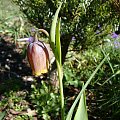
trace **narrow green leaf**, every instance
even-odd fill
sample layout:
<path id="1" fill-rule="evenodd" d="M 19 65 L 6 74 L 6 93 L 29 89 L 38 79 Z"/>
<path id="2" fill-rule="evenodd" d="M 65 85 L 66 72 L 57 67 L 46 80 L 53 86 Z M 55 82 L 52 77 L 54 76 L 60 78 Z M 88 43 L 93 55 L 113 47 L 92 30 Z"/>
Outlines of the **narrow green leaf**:
<path id="1" fill-rule="evenodd" d="M 102 86 L 114 77 L 119 74 L 120 74 L 120 70 L 118 70 L 118 71 L 105 81 L 101 86 Z"/>
<path id="2" fill-rule="evenodd" d="M 59 19 L 57 23 L 58 15 L 62 4 L 61 2 L 57 10 L 53 19 L 51 28 L 50 33 L 50 45 L 55 56 L 56 60 L 57 68 L 58 72 L 58 76 L 60 89 L 60 94 L 61 108 L 61 120 L 64 120 L 64 101 L 63 86 L 62 80 L 63 78 L 63 74 L 61 60 L 61 51 L 60 36 L 60 21 Z"/>
<path id="3" fill-rule="evenodd" d="M 114 70 L 111 63 L 110 62 L 108 57 L 107 56 L 107 60 L 111 69 L 114 75 Z M 100 47 L 104 55 L 105 57 L 106 55 L 106 54 L 104 50 Z"/>
<path id="4" fill-rule="evenodd" d="M 74 120 L 88 120 L 88 118 L 86 106 L 86 101 L 85 92 L 83 92 L 83 94 L 81 96 L 80 100 L 77 111 L 75 115 Z"/>
<path id="5" fill-rule="evenodd" d="M 60 35 L 60 20 L 59 18 L 56 28 L 56 54 L 55 52 L 56 56 L 55 54 L 56 58 L 57 59 L 58 59 L 60 66 L 61 64 L 61 48 Z"/>
<path id="6" fill-rule="evenodd" d="M 0 112 L 0 120 L 4 120 L 3 119 L 5 116 L 6 112 L 4 111 L 5 112 Z"/>
<path id="7" fill-rule="evenodd" d="M 71 120 L 74 109 L 81 96 L 87 87 L 89 83 L 90 83 L 92 79 L 100 68 L 108 56 L 107 54 L 105 57 L 98 66 L 95 70 L 87 81 L 78 95 L 70 109 L 67 116 L 66 120 Z"/>
<path id="8" fill-rule="evenodd" d="M 56 11 L 55 15 L 53 19 L 51 28 L 50 33 L 50 44 L 54 52 L 55 47 L 54 49 L 55 45 L 55 37 L 56 29 L 56 25 L 58 17 L 58 15 L 62 4 L 61 2 L 57 10 Z"/>
<path id="9" fill-rule="evenodd" d="M 60 94 L 61 108 L 61 120 L 64 120 L 64 99 L 63 86 L 63 81 L 62 83 L 63 77 L 63 72 L 62 67 L 57 60 L 56 58 L 57 69 L 58 73 L 59 86 L 60 90 Z"/>

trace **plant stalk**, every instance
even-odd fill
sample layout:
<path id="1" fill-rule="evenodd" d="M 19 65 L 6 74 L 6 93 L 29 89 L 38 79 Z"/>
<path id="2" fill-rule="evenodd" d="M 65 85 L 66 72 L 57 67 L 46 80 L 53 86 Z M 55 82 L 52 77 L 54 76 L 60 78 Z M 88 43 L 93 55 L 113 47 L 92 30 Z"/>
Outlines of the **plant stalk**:
<path id="1" fill-rule="evenodd" d="M 58 77 L 59 81 L 60 93 L 61 109 L 61 120 L 64 120 L 64 99 L 63 86 L 63 82 L 62 81 L 63 77 L 62 64 L 61 66 L 57 60 L 56 61 L 57 65 Z"/>

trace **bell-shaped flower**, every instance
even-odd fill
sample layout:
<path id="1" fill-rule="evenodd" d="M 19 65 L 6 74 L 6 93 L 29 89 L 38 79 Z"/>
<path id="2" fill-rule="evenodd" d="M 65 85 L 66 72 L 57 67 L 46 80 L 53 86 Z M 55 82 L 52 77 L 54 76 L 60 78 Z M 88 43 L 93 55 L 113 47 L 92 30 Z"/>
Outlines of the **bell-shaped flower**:
<path id="1" fill-rule="evenodd" d="M 49 66 L 49 54 L 47 49 L 44 43 L 40 41 L 35 41 L 31 42 L 30 40 L 30 42 L 27 49 L 27 54 L 28 60 L 32 70 L 33 75 L 37 76 L 36 77 L 48 72 Z"/>

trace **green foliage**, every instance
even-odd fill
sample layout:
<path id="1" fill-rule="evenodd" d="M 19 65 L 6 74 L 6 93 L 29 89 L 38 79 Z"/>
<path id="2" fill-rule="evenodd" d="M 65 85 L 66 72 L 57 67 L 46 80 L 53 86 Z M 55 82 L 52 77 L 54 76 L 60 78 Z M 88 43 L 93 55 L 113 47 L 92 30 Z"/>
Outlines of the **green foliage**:
<path id="1" fill-rule="evenodd" d="M 0 11 L 1 9 L 0 16 L 0 33 L 3 34 L 8 35 L 13 37 L 14 42 L 16 42 L 17 38 L 22 37 L 29 36 L 29 30 L 32 25 L 29 23 L 28 22 L 28 21 L 25 15 L 20 11 L 19 12 L 19 7 L 12 2 L 14 1 L 10 0 L 11 1 L 5 0 L 1 0 L 0 3 L 1 3 L 0 6 Z"/>
<path id="2" fill-rule="evenodd" d="M 100 68 L 103 64 L 107 57 L 108 56 L 106 56 L 97 67 L 91 75 L 85 84 L 85 86 L 84 84 L 80 92 L 72 105 L 68 113 L 66 120 L 71 120 L 74 110 L 76 105 L 80 98 L 80 102 L 84 103 L 83 104 L 84 107 L 86 106 L 84 104 L 86 103 L 82 102 L 83 100 L 85 97 L 83 94 L 84 94 L 85 90 L 90 83 L 92 79 Z M 79 108 L 80 106 L 77 108 L 81 110 L 80 112 L 82 113 L 82 110 L 87 110 L 86 109 L 86 108 Z M 82 114 L 86 116 L 82 116 L 81 119 L 84 118 L 88 119 L 87 118 L 87 115 L 86 117 L 87 114 Z M 80 97 L 83 95 L 83 98 Z M 87 111 L 85 111 L 85 112 L 86 112 Z"/>
<path id="3" fill-rule="evenodd" d="M 78 107 L 78 108 L 75 115 L 74 120 L 88 120 L 87 110 L 86 106 L 86 102 L 85 91 L 81 96 L 80 101 Z"/>
<path id="4" fill-rule="evenodd" d="M 56 20 L 58 19 L 58 15 L 61 7 L 62 5 L 62 4 L 61 2 L 57 10 L 56 11 L 55 15 L 52 22 L 50 34 L 50 44 L 53 52 L 55 56 L 57 66 L 58 76 L 59 83 L 60 93 L 61 109 L 61 119 L 64 120 L 64 113 L 65 115 L 64 111 L 65 113 L 64 108 L 64 100 L 63 85 L 63 81 L 62 83 L 63 79 L 63 72 L 61 58 L 62 58 L 61 55 L 61 48 L 60 33 L 60 20 Z"/>
<path id="5" fill-rule="evenodd" d="M 11 92 L 5 92 L 4 95 L 3 94 L 0 102 L 0 109 L 1 111 L 5 109 L 5 111 L 7 111 L 8 115 L 10 114 L 10 110 L 14 111 L 14 115 L 15 113 L 14 117 L 12 114 L 11 117 L 12 117 L 16 120 L 23 119 L 21 120 L 28 119 L 32 120 L 32 116 L 26 114 L 22 114 L 23 110 L 24 111 L 27 111 L 28 107 L 29 109 L 29 105 L 28 103 L 25 99 L 27 95 L 27 91 L 17 91 L 19 92 L 13 91 L 9 91 Z M 3 117 L 7 118 L 7 116 L 6 112 L 3 112 L 5 114 L 3 114 L 4 116 Z M 21 114 L 17 114 L 20 112 Z M 2 119 L 0 119 L 0 120 L 4 120 Z"/>
<path id="6" fill-rule="evenodd" d="M 5 110 L 4 112 L 0 112 L 0 120 L 3 120 L 6 113 Z"/>
<path id="7" fill-rule="evenodd" d="M 41 85 L 33 85 L 31 86 L 32 90 L 30 97 L 31 101 L 31 102 L 33 105 L 33 106 L 37 111 L 39 118 L 46 120 L 55 119 L 59 118 L 60 102 L 60 98 L 58 94 L 56 93 L 54 93 L 54 91 L 52 87 L 44 82 L 45 81 L 41 81 Z"/>
<path id="8" fill-rule="evenodd" d="M 0 106 L 2 107 L 0 108 L 3 108 L 7 106 L 8 106 L 9 109 L 14 109 L 16 111 L 20 111 L 24 110 L 28 108 L 28 106 L 25 100 L 24 100 L 26 96 L 27 93 L 24 91 L 25 92 L 21 91 L 17 92 L 12 91 L 8 93 L 6 92 L 4 96 L 5 98 L 1 100 Z"/>
<path id="9" fill-rule="evenodd" d="M 50 34 L 50 43 L 56 59 L 58 73 L 58 77 L 60 89 L 60 93 L 61 107 L 61 119 L 64 120 L 64 100 L 63 91 L 63 87 L 62 83 L 63 77 L 62 73 L 63 73 L 62 69 L 61 58 L 61 52 L 60 37 L 60 24 L 59 22 L 61 21 L 58 21 L 58 26 L 56 27 L 57 20 L 59 11 L 60 11 L 61 5 L 61 3 L 57 10 L 55 14 L 54 19 L 53 18 Z M 83 85 L 83 87 L 81 91 L 75 100 L 68 113 L 66 120 L 70 120 L 72 119 L 72 115 L 76 105 L 79 99 L 80 99 L 80 103 L 79 103 L 77 111 L 75 115 L 75 120 L 79 119 L 83 120 L 83 117 L 86 120 L 88 119 L 86 106 L 85 95 L 85 90 L 88 85 L 97 72 L 100 68 L 104 62 L 105 60 L 108 56 L 107 54 L 105 57 L 95 70 L 92 74 L 87 81 L 85 85 Z M 80 112 L 80 116 L 79 114 L 78 112 Z M 55 35 L 56 33 L 56 37 Z M 86 114 L 83 114 L 84 113 Z"/>
<path id="10" fill-rule="evenodd" d="M 93 72 L 95 68 L 98 64 L 103 58 L 105 56 L 108 54 L 109 54 L 104 64 L 103 65 L 94 77 L 89 86 L 87 91 L 87 95 L 88 94 L 90 93 L 88 91 L 92 91 L 90 92 L 95 95 L 96 99 L 96 107 L 94 105 L 88 106 L 91 112 L 88 115 L 92 112 L 92 114 L 94 114 L 97 118 L 99 115 L 99 113 L 101 113 L 100 118 L 104 119 L 109 118 L 114 119 L 118 119 L 118 115 L 120 111 L 118 110 L 119 108 L 119 95 L 120 93 L 118 89 L 119 89 L 119 85 L 120 73 L 119 74 L 120 67 L 120 63 L 119 59 L 120 55 L 119 52 L 120 48 L 118 46 L 116 49 L 114 42 L 116 39 L 110 39 L 111 37 L 109 36 L 107 36 L 102 40 L 107 41 L 99 47 L 97 45 L 95 49 L 90 49 L 83 51 L 71 51 L 72 47 L 72 44 L 70 47 L 66 57 L 67 57 L 66 61 L 64 65 L 64 85 L 66 86 L 71 85 L 75 87 L 76 88 L 80 87 L 81 83 L 81 81 L 87 81 L 87 80 L 92 72 Z M 95 107 L 96 109 L 96 112 L 93 111 L 93 110 Z M 117 39 L 118 42 L 120 40 L 118 39 Z M 108 115 L 104 114 L 107 113 L 108 113 Z M 88 102 L 90 105 L 89 101 Z M 113 114 L 112 116 L 110 115 Z M 101 49 L 102 47 L 102 51 Z"/>
<path id="11" fill-rule="evenodd" d="M 86 48 L 90 47 L 88 46 L 94 47 L 92 46 L 98 44 L 101 42 L 101 38 L 102 38 L 111 31 L 111 28 L 115 26 L 113 25 L 119 22 L 119 14 L 115 14 L 115 12 L 112 8 L 113 4 L 111 0 L 104 1 L 92 0 L 87 1 L 85 0 L 69 0 L 71 1 L 66 1 L 62 7 L 60 12 L 59 17 L 61 17 L 62 25 L 61 29 L 62 35 L 62 39 L 65 39 L 67 34 L 69 34 L 69 36 L 75 36 L 76 39 L 75 46 L 80 44 Z M 61 1 L 65 2 L 62 0 L 30 0 L 26 1 L 22 0 L 14 0 L 20 7 L 22 11 L 26 14 L 29 19 L 34 24 L 38 27 L 44 28 L 45 29 L 50 30 L 50 26 L 52 18 L 58 6 L 60 1 Z M 98 31 L 102 34 L 100 35 L 96 35 L 97 30 Z M 100 25 L 100 29 L 98 28 L 98 24 Z"/>

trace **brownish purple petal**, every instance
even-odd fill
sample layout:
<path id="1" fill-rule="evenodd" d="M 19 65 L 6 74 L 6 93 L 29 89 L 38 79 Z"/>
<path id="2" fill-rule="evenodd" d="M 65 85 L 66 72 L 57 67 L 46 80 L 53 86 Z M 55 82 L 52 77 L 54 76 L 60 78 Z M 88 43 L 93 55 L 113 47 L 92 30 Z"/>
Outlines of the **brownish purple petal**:
<path id="1" fill-rule="evenodd" d="M 29 44 L 27 50 L 27 54 L 28 60 L 32 70 L 33 75 L 37 76 L 41 76 L 40 75 L 48 72 L 49 66 L 49 56 L 48 51 L 43 42 L 37 41 L 39 42 L 34 42 Z"/>

